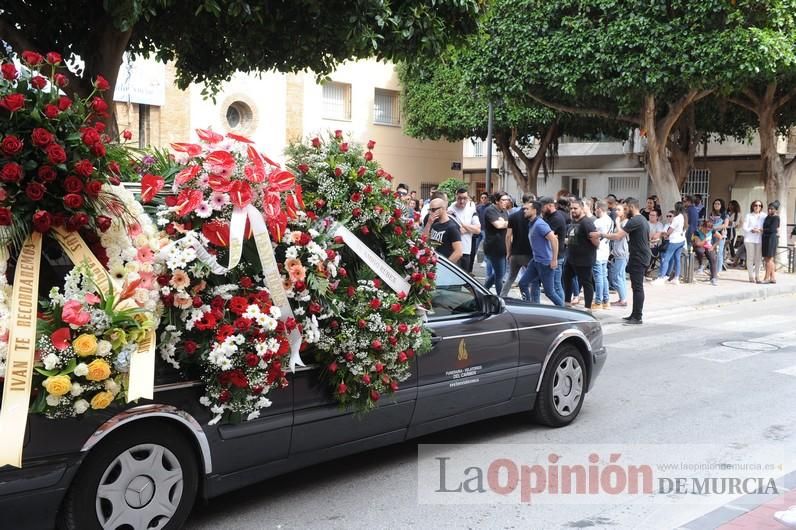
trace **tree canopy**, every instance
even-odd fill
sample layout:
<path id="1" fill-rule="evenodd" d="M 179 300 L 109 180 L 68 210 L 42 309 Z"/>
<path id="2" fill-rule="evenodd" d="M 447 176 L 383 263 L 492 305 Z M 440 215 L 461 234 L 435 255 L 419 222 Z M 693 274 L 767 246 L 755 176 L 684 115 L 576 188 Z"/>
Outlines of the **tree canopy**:
<path id="1" fill-rule="evenodd" d="M 328 74 L 343 60 L 373 56 L 384 59 L 400 59 L 426 53 L 440 53 L 451 40 L 474 29 L 480 1 L 476 0 L 364 0 L 353 2 L 342 0 L 275 0 L 267 2 L 254 2 L 243 0 L 203 0 L 192 2 L 177 0 L 78 0 L 67 2 L 43 2 L 35 0 L 5 0 L 0 8 L 0 37 L 17 52 L 29 49 L 60 52 L 67 58 L 74 53 L 85 62 L 85 76 L 73 78 L 73 87 L 79 91 L 90 91 L 90 79 L 101 73 L 113 84 L 125 50 L 142 55 L 151 54 L 163 61 L 176 61 L 178 85 L 183 89 L 193 82 L 205 84 L 210 93 L 237 71 L 298 71 L 308 68 L 320 75 Z"/>

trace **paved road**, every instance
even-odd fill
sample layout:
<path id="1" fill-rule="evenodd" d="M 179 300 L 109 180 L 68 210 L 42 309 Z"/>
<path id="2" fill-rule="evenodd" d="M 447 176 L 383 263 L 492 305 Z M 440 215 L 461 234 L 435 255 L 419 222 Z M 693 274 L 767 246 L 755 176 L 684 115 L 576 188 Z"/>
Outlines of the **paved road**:
<path id="1" fill-rule="evenodd" d="M 675 528 L 713 509 L 707 505 L 657 505 L 646 502 L 601 506 L 458 505 L 454 506 L 421 505 L 417 503 L 417 443 L 523 443 L 546 444 L 612 443 L 675 444 L 703 443 L 737 447 L 741 444 L 777 444 L 796 455 L 796 303 L 796 296 L 790 295 L 757 302 L 743 302 L 724 306 L 649 315 L 644 326 L 603 325 L 610 356 L 594 391 L 590 393 L 578 420 L 568 428 L 553 430 L 530 424 L 526 415 L 516 415 L 465 426 L 395 446 L 317 466 L 237 491 L 196 508 L 187 528 L 204 529 L 315 528 L 319 529 L 432 528 L 574 528 L 653 529 Z M 748 343 L 732 341 L 750 341 L 772 345 L 747 349 Z M 786 471 L 796 468 L 795 458 Z"/>

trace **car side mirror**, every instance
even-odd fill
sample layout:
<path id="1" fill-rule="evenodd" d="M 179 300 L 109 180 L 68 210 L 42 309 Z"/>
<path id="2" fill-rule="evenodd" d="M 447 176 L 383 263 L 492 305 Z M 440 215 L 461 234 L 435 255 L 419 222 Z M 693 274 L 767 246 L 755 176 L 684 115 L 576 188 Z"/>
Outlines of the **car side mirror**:
<path id="1" fill-rule="evenodd" d="M 500 296 L 490 293 L 485 296 L 484 301 L 484 312 L 488 314 L 498 314 L 502 313 L 505 308 L 505 302 Z"/>

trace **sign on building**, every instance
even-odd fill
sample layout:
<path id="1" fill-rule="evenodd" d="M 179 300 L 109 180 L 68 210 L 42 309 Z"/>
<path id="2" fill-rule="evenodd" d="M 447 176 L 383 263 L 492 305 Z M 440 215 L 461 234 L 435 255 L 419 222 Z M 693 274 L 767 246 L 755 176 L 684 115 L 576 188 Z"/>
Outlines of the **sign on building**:
<path id="1" fill-rule="evenodd" d="M 141 57 L 131 60 L 128 54 L 125 54 L 120 68 L 114 93 L 114 100 L 119 102 L 143 104 L 154 106 L 163 106 L 165 102 L 165 65 L 153 59 L 145 59 Z"/>

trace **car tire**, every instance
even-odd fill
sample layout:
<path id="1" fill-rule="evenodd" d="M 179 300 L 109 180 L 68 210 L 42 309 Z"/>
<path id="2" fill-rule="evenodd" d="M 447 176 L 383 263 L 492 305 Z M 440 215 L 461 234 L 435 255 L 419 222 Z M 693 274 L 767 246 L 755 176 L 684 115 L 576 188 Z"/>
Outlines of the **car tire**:
<path id="1" fill-rule="evenodd" d="M 585 394 L 586 384 L 586 367 L 580 350 L 574 345 L 565 343 L 558 347 L 552 356 L 543 376 L 542 384 L 537 394 L 533 412 L 534 418 L 538 423 L 553 427 L 562 427 L 571 423 L 578 415 L 582 406 Z"/>
<path id="2" fill-rule="evenodd" d="M 59 520 L 61 529 L 80 530 L 114 528 L 155 529 L 179 529 L 184 525 L 195 502 L 199 479 L 197 457 L 193 448 L 179 428 L 163 421 L 129 426 L 111 434 L 90 452 L 82 464 L 64 500 Z"/>

